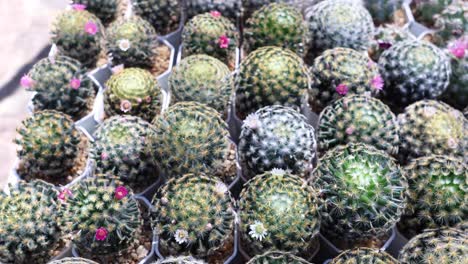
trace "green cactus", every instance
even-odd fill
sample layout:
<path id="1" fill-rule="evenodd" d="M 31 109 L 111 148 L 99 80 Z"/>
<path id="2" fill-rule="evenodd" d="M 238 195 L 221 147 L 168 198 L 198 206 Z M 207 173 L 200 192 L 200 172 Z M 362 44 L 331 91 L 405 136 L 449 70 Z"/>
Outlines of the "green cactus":
<path id="1" fill-rule="evenodd" d="M 184 57 L 197 54 L 205 54 L 216 58 L 230 66 L 234 66 L 236 59 L 236 49 L 239 44 L 239 35 L 235 25 L 228 19 L 217 13 L 212 12 L 200 14 L 195 16 L 186 23 L 182 33 L 182 53 Z"/>
<path id="2" fill-rule="evenodd" d="M 468 197 L 467 193 L 468 185 L 468 168 L 464 162 L 463 159 L 449 156 L 431 155 L 430 156 L 419 158 L 412 161 L 405 169 L 409 185 L 407 190 L 408 204 L 400 225 L 401 229 L 405 231 L 409 236 L 413 236 L 428 228 L 435 228 L 447 226 L 454 226 L 464 221 L 468 221 Z"/>
<path id="3" fill-rule="evenodd" d="M 364 0 L 365 6 L 370 13 L 375 23 L 380 24 L 389 23 L 387 22 L 392 22 L 396 11 L 402 8 L 404 0 Z"/>
<path id="4" fill-rule="evenodd" d="M 96 170 L 100 173 L 110 173 L 119 177 L 121 181 L 129 185 L 136 191 L 140 191 L 156 180 L 157 174 L 157 167 L 152 156 L 151 150 L 146 147 L 150 137 L 155 130 L 151 124 L 138 117 L 132 116 L 113 116 L 102 123 L 94 134 L 95 139 L 92 143 L 90 150 L 90 157 L 96 161 Z"/>
<path id="5" fill-rule="evenodd" d="M 441 99 L 451 105 L 451 106 L 461 110 L 468 106 L 468 54 L 468 35 L 464 36 L 466 37 L 449 42 L 448 46 L 449 54 L 451 61 L 452 74 L 450 77 L 450 82 L 448 87 L 446 91 L 442 94 Z"/>
<path id="6" fill-rule="evenodd" d="M 57 47 L 59 52 L 64 55 L 68 56 L 80 61 L 84 66 L 90 68 L 94 67 L 102 50 L 104 36 L 103 32 L 104 28 L 99 18 L 85 10 L 72 9 L 63 12 L 56 17 L 53 28 L 51 32 L 52 36 L 51 40 Z"/>
<path id="7" fill-rule="evenodd" d="M 173 70 L 169 78 L 169 86 L 173 95 L 177 101 L 195 101 L 206 104 L 221 113 L 226 111 L 233 88 L 233 78 L 230 70 L 224 63 L 213 57 L 206 55 L 193 55 L 182 59 L 178 65 Z"/>
<path id="8" fill-rule="evenodd" d="M 33 99 L 34 110 L 37 111 L 49 109 L 59 111 L 69 115 L 76 120 L 87 114 L 91 107 L 95 93 L 93 82 L 86 75 L 86 71 L 82 66 L 80 62 L 69 57 L 63 56 L 58 56 L 54 58 L 45 58 L 36 63 L 24 78 L 28 78 L 32 83 L 26 85 L 26 90 L 37 92 Z"/>
<path id="9" fill-rule="evenodd" d="M 53 185 L 40 181 L 34 181 L 27 183 L 21 180 L 16 187 L 10 186 L 8 194 L 0 192 L 0 262 L 7 264 L 12 263 L 16 264 L 39 263 L 46 263 L 49 259 L 48 251 L 53 250 L 57 247 L 60 237 L 60 226 L 56 220 L 59 216 L 58 209 L 58 205 L 56 201 L 57 193 Z"/>
<path id="10" fill-rule="evenodd" d="M 283 105 L 292 107 L 299 109 L 302 99 L 306 97 L 306 90 L 310 88 L 310 77 L 305 64 L 300 57 L 291 51 L 278 47 L 269 46 L 260 48 L 249 54 L 242 62 L 239 70 L 235 77 L 236 101 L 236 108 L 237 114 L 242 120 L 248 115 L 263 107 L 271 105 Z"/>
<path id="11" fill-rule="evenodd" d="M 129 18 L 120 18 L 108 26 L 106 46 L 110 56 L 114 65 L 124 64 L 125 67 L 139 67 L 147 69 L 151 69 L 154 65 L 155 57 L 158 56 L 156 49 L 157 45 L 156 32 L 149 22 L 137 16 L 133 16 Z"/>
<path id="12" fill-rule="evenodd" d="M 103 23 L 103 24 L 107 25 L 115 19 L 117 15 L 118 10 L 118 6 L 119 0 L 72 0 L 72 4 L 78 4 L 85 5 L 86 9 L 90 12 L 96 15 Z"/>
<path id="13" fill-rule="evenodd" d="M 246 50 L 250 52 L 265 46 L 276 46 L 291 50 L 296 53 L 301 57 L 305 55 L 308 42 L 308 28 L 300 11 L 291 5 L 285 4 L 272 3 L 261 8 L 253 13 L 252 17 L 247 20 L 244 32 L 245 44 Z"/>
<path id="14" fill-rule="evenodd" d="M 268 106 L 261 109 L 247 117 L 243 124 L 238 147 L 238 151 L 239 161 L 243 169 L 245 175 L 249 178 L 254 176 L 276 168 L 289 170 L 294 174 L 304 177 L 309 172 L 313 169 L 313 163 L 316 156 L 316 143 L 314 129 L 307 121 L 305 117 L 293 109 L 288 107 L 278 106 Z"/>
<path id="15" fill-rule="evenodd" d="M 24 170 L 19 173 L 27 180 L 38 178 L 52 180 L 55 182 L 62 182 L 70 174 L 80 155 L 79 150 L 79 146 L 81 142 L 81 134 L 76 128 L 71 118 L 63 113 L 52 110 L 46 110 L 35 113 L 33 117 L 29 117 L 22 121 L 22 125 L 17 130 L 18 136 L 14 141 L 19 147 L 17 153 Z"/>
<path id="16" fill-rule="evenodd" d="M 410 264 L 414 263 L 423 264 L 431 264 L 435 263 L 448 264 L 466 264 L 468 253 L 468 237 L 466 230 L 453 228 L 444 228 L 442 229 L 429 229 L 411 239 L 400 252 L 399 259 L 402 264 Z"/>
<path id="17" fill-rule="evenodd" d="M 182 9 L 181 2 L 177 0 L 131 0 L 134 8 L 135 13 L 143 18 L 152 24 L 158 34 L 163 35 L 170 33 L 178 29 L 180 24 L 181 18 L 181 13 Z"/>
<path id="18" fill-rule="evenodd" d="M 108 176 L 104 177 L 100 175 L 91 175 L 94 176 L 82 180 L 71 186 L 70 189 L 63 189 L 61 193 L 61 211 L 63 212 L 62 225 L 66 231 L 71 232 L 73 236 L 72 240 L 81 254 L 102 255 L 109 255 L 116 254 L 130 247 L 138 235 L 143 224 L 141 217 L 138 203 L 131 190 L 122 185 L 122 183 Z"/>
<path id="19" fill-rule="evenodd" d="M 212 11 L 216 11 L 221 13 L 225 17 L 229 19 L 234 23 L 237 22 L 241 14 L 241 0 L 186 0 L 186 10 L 187 18 L 189 19 L 199 14 L 200 14 Z"/>
<path id="20" fill-rule="evenodd" d="M 319 119 L 318 136 L 319 148 L 322 150 L 327 150 L 336 146 L 352 142 L 356 143 L 360 142 L 371 145 L 377 148 L 385 151 L 391 155 L 394 155 L 398 153 L 399 136 L 398 132 L 398 123 L 396 117 L 386 105 L 379 100 L 368 96 L 360 95 L 352 95 L 338 100 L 327 107 L 321 112 Z"/>
<path id="21" fill-rule="evenodd" d="M 384 251 L 378 249 L 366 248 L 359 248 L 357 249 L 344 251 L 338 256 L 331 261 L 330 264 L 388 264 L 399 264 L 399 262 L 390 255 Z"/>
<path id="22" fill-rule="evenodd" d="M 391 24 L 388 24 L 377 27 L 375 32 L 374 39 L 369 49 L 369 54 L 373 61 L 378 61 L 383 52 L 388 49 L 392 46 L 399 42 L 407 40 L 414 39 L 414 38 L 408 30 L 408 29 L 400 27 L 396 25 Z"/>
<path id="23" fill-rule="evenodd" d="M 288 252 L 274 251 L 270 251 L 261 255 L 258 255 L 251 259 L 247 264 L 310 264 L 309 262 Z"/>
<path id="24" fill-rule="evenodd" d="M 386 153 L 368 145 L 351 143 L 347 145 L 337 147 L 327 152 L 319 161 L 319 165 L 313 173 L 310 182 L 315 189 L 320 191 L 319 205 L 322 217 L 321 232 L 334 243 L 342 248 L 348 248 L 358 245 L 368 245 L 371 241 L 379 242 L 384 239 L 399 220 L 406 205 L 405 192 L 407 185 L 404 174 L 394 159 Z"/>
<path id="25" fill-rule="evenodd" d="M 50 264 L 98 264 L 98 263 L 87 259 L 76 257 L 69 257 L 54 261 L 47 263 Z"/>
<path id="26" fill-rule="evenodd" d="M 161 112 L 162 102 L 163 99 L 161 89 L 155 78 L 149 71 L 138 68 L 127 68 L 115 74 L 106 82 L 106 89 L 104 92 L 104 99 L 105 113 L 109 116 L 126 114 L 140 117 L 149 122 Z"/>
<path id="27" fill-rule="evenodd" d="M 452 155 L 468 157 L 468 122 L 461 112 L 444 103 L 430 100 L 424 100 L 415 103 L 407 107 L 404 112 L 398 116 L 398 120 L 400 128 L 400 147 L 399 145 L 400 158 L 402 162 L 406 160 L 433 154 L 440 155 Z"/>
<path id="28" fill-rule="evenodd" d="M 189 254 L 194 257 L 210 260 L 210 264 L 215 259 L 219 261 L 232 254 L 234 239 L 234 224 L 235 220 L 234 201 L 226 185 L 217 178 L 199 173 L 195 174 L 189 174 L 169 180 L 158 192 L 154 197 L 152 203 L 154 207 L 151 212 L 152 224 L 154 231 L 159 237 L 159 245 L 162 255 L 185 255 Z"/>
<path id="29" fill-rule="evenodd" d="M 468 16 L 465 14 L 468 14 L 468 2 L 464 1 L 458 2 L 453 2 L 449 5 L 445 7 L 441 13 L 434 16 L 434 26 L 436 29 L 435 35 L 437 39 L 439 44 L 442 46 L 450 40 L 454 38 L 459 38 L 467 34 L 468 34 Z"/>
<path id="30" fill-rule="evenodd" d="M 348 48 L 335 48 L 326 51 L 320 56 L 315 59 L 310 71 L 312 78 L 312 88 L 309 92 L 309 103 L 313 111 L 319 113 L 328 105 L 339 98 L 349 94 L 370 94 L 372 97 L 378 95 L 383 89 L 383 81 L 379 73 L 378 66 L 374 63 L 364 54 Z"/>
<path id="31" fill-rule="evenodd" d="M 423 23 L 427 26 L 432 27 L 435 21 L 434 16 L 441 13 L 444 9 L 444 8 L 457 1 L 458 0 L 412 0 L 411 3 L 412 10 L 416 20 Z"/>
<path id="32" fill-rule="evenodd" d="M 253 13 L 257 10 L 258 10 L 264 6 L 274 2 L 279 3 L 285 3 L 295 7 L 300 10 L 307 4 L 311 4 L 309 5 L 315 4 L 316 1 L 321 1 L 319 0 L 240 0 L 242 3 L 242 11 L 244 20 L 250 18 Z"/>
<path id="33" fill-rule="evenodd" d="M 318 209 L 316 205 L 315 191 L 308 186 L 304 179 L 280 169 L 273 170 L 256 176 L 247 183 L 240 196 L 239 208 L 241 223 L 241 237 L 248 254 L 252 256 L 264 253 L 270 250 L 278 250 L 287 251 L 298 256 L 307 257 L 317 249 L 317 238 L 320 222 Z"/>
<path id="34" fill-rule="evenodd" d="M 158 261 L 151 264 L 206 264 L 206 262 L 199 260 L 196 259 L 190 256 L 182 256 L 178 257 L 169 257 Z"/>
<path id="35" fill-rule="evenodd" d="M 347 0 L 326 0 L 312 6 L 305 11 L 305 16 L 308 23 L 311 36 L 311 40 L 309 46 L 308 60 L 311 61 L 321 53 L 326 50 L 338 47 L 349 48 L 359 51 L 366 51 L 371 44 L 374 33 L 374 24 L 371 16 L 364 6 Z"/>

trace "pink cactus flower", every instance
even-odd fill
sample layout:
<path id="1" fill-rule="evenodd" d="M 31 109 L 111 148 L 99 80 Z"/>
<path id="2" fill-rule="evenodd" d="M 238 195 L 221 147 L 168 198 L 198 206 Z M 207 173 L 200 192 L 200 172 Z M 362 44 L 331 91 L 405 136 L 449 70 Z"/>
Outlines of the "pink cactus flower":
<path id="1" fill-rule="evenodd" d="M 120 200 L 127 196 L 128 194 L 128 189 L 126 187 L 122 186 L 118 186 L 115 191 L 115 198 L 119 200 Z"/>
<path id="2" fill-rule="evenodd" d="M 85 26 L 85 31 L 90 35 L 96 35 L 99 30 L 97 24 L 92 21 L 88 21 Z"/>
<path id="3" fill-rule="evenodd" d="M 347 85 L 343 84 L 339 84 L 336 88 L 337 93 L 344 96 L 345 95 L 347 94 L 349 89 L 348 89 Z"/>
<path id="4" fill-rule="evenodd" d="M 129 112 L 132 108 L 132 105 L 130 101 L 128 100 L 122 100 L 120 106 L 121 111 L 125 113 Z"/>
<path id="5" fill-rule="evenodd" d="M 58 198 L 58 199 L 64 202 L 64 200 L 65 202 L 68 196 L 72 196 L 72 193 L 70 189 L 66 188 L 65 188 L 59 193 Z"/>
<path id="6" fill-rule="evenodd" d="M 106 228 L 102 227 L 101 227 L 97 229 L 95 235 L 95 239 L 99 241 L 103 241 L 107 238 L 108 232 Z"/>
<path id="7" fill-rule="evenodd" d="M 147 103 L 151 103 L 152 100 L 151 96 L 147 96 L 146 95 L 145 100 Z"/>
<path id="8" fill-rule="evenodd" d="M 76 90 L 76 89 L 80 88 L 81 84 L 81 80 L 78 78 L 73 78 L 72 80 L 71 78 L 70 85 L 71 87 Z"/>
<path id="9" fill-rule="evenodd" d="M 355 130 L 353 126 L 349 126 L 351 127 L 348 127 L 345 131 L 347 135 L 349 135 L 353 134 L 354 130 Z"/>
<path id="10" fill-rule="evenodd" d="M 136 98 L 136 100 L 138 103 L 142 103 L 142 99 L 140 98 Z"/>
<path id="11" fill-rule="evenodd" d="M 221 17 L 221 13 L 218 11 L 214 10 L 210 12 L 211 16 L 215 18 L 217 18 Z"/>
<path id="12" fill-rule="evenodd" d="M 85 10 L 87 6 L 83 4 L 73 4 L 71 5 L 73 9 L 77 11 L 81 11 Z"/>
<path id="13" fill-rule="evenodd" d="M 104 153 L 101 153 L 101 159 L 103 160 L 107 160 L 109 157 L 107 153 L 106 152 L 102 152 Z"/>
<path id="14" fill-rule="evenodd" d="M 25 75 L 21 78 L 20 83 L 20 85 L 26 88 L 31 88 L 34 84 L 34 80 L 27 75 Z"/>
<path id="15" fill-rule="evenodd" d="M 450 47 L 449 48 L 450 53 L 459 59 L 460 59 L 464 58 L 465 54 L 465 51 L 468 47 L 468 42 L 466 43 L 462 40 L 458 40 Z"/>
<path id="16" fill-rule="evenodd" d="M 380 76 L 382 75 L 376 75 L 371 81 L 371 87 L 377 90 L 381 91 L 383 89 L 384 85 L 384 81 L 382 77 Z"/>
<path id="17" fill-rule="evenodd" d="M 219 37 L 218 42 L 220 48 L 225 49 L 229 47 L 230 39 L 225 35 L 223 35 Z"/>

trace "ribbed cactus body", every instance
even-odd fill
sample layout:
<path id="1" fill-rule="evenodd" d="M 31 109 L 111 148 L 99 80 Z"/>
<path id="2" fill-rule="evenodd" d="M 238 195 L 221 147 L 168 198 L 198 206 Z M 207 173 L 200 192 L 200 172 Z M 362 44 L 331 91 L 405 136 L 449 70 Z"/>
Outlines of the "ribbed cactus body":
<path id="1" fill-rule="evenodd" d="M 331 261 L 330 264 L 352 264 L 356 263 L 363 264 L 399 264 L 399 262 L 390 255 L 384 251 L 376 249 L 366 248 L 357 248 L 359 249 L 345 251 Z"/>
<path id="2" fill-rule="evenodd" d="M 86 10 L 94 14 L 106 25 L 113 21 L 116 17 L 118 12 L 118 8 L 119 0 L 72 0 L 72 4 L 81 4 L 86 6 Z"/>
<path id="3" fill-rule="evenodd" d="M 217 11 L 221 13 L 221 15 L 229 19 L 234 23 L 237 22 L 241 14 L 241 0 L 186 0 L 186 14 L 188 19 L 200 14 L 212 11 Z"/>
<path id="4" fill-rule="evenodd" d="M 392 22 L 396 11 L 403 8 L 402 7 L 404 0 L 363 0 L 365 6 L 370 13 L 375 23 L 380 24 Z"/>
<path id="5" fill-rule="evenodd" d="M 274 251 L 269 251 L 269 252 L 259 255 L 256 256 L 247 262 L 247 264 L 266 264 L 264 263 L 273 264 L 310 264 L 309 262 L 288 252 Z"/>
<path id="6" fill-rule="evenodd" d="M 177 0 L 131 0 L 134 8 L 135 13 L 143 18 L 152 24 L 158 34 L 163 35 L 176 31 L 179 27 L 181 19 L 181 13 L 182 9 L 181 2 Z"/>
<path id="7" fill-rule="evenodd" d="M 434 27 L 437 29 L 435 34 L 437 43 L 442 45 L 452 39 L 462 37 L 468 33 L 468 2 L 464 1 L 460 1 L 458 2 L 454 1 L 449 5 L 444 8 L 441 13 L 434 16 Z"/>

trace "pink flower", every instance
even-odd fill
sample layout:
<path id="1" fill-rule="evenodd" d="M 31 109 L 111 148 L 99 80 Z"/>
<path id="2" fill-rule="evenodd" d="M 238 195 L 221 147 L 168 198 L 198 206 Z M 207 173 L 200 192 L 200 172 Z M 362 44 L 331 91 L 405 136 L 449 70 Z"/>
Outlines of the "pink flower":
<path id="1" fill-rule="evenodd" d="M 107 238 L 108 232 L 106 228 L 102 227 L 101 227 L 97 229 L 95 235 L 95 239 L 99 241 L 103 241 Z"/>
<path id="2" fill-rule="evenodd" d="M 107 160 L 109 156 L 108 155 L 106 152 L 102 152 L 104 153 L 101 153 L 101 159 L 103 160 Z"/>
<path id="3" fill-rule="evenodd" d="M 123 186 L 118 186 L 116 189 L 115 194 L 115 198 L 119 200 L 120 200 L 127 196 L 128 192 L 127 188 Z"/>
<path id="4" fill-rule="evenodd" d="M 74 10 L 81 11 L 85 10 L 87 6 L 83 4 L 72 4 L 72 7 Z"/>
<path id="5" fill-rule="evenodd" d="M 339 84 L 336 88 L 336 90 L 338 93 L 338 94 L 342 95 L 346 95 L 348 93 L 348 89 L 347 85 L 343 84 Z"/>
<path id="6" fill-rule="evenodd" d="M 348 127 L 345 131 L 347 135 L 349 135 L 353 134 L 354 130 L 355 130 L 353 126 L 349 126 L 351 127 Z"/>
<path id="7" fill-rule="evenodd" d="M 132 108 L 132 105 L 130 101 L 128 100 L 122 100 L 120 106 L 121 111 L 125 113 L 129 112 Z"/>
<path id="8" fill-rule="evenodd" d="M 467 43 L 463 43 L 465 42 L 462 40 L 457 40 L 449 49 L 450 53 L 459 59 L 460 59 L 464 58 L 465 54 L 465 50 L 467 49 Z"/>
<path id="9" fill-rule="evenodd" d="M 152 100 L 151 96 L 147 96 L 146 95 L 145 100 L 147 103 L 151 103 Z"/>
<path id="10" fill-rule="evenodd" d="M 95 35 L 99 30 L 97 24 L 92 21 L 88 21 L 85 26 L 85 31 L 90 35 Z"/>
<path id="11" fill-rule="evenodd" d="M 230 41 L 230 39 L 225 35 L 223 35 L 219 37 L 218 42 L 220 48 L 224 49 L 228 48 Z"/>
<path id="12" fill-rule="evenodd" d="M 33 86 L 34 82 L 34 80 L 27 75 L 25 75 L 21 78 L 20 83 L 20 85 L 26 88 L 31 88 Z"/>
<path id="13" fill-rule="evenodd" d="M 137 98 L 136 100 L 139 104 L 140 102 L 141 104 L 142 100 L 141 98 Z"/>
<path id="14" fill-rule="evenodd" d="M 371 87 L 375 89 L 380 91 L 381 90 L 382 90 L 384 86 L 384 82 L 383 78 L 379 75 L 376 75 L 371 81 Z"/>
<path id="15" fill-rule="evenodd" d="M 68 196 L 72 196 L 72 193 L 70 189 L 66 188 L 65 188 L 59 193 L 58 198 L 58 199 L 62 201 L 66 201 L 67 197 Z"/>
<path id="16" fill-rule="evenodd" d="M 70 85 L 73 89 L 78 89 L 81 85 L 81 80 L 78 78 L 73 78 L 72 80 L 71 78 Z"/>
<path id="17" fill-rule="evenodd" d="M 221 13 L 218 11 L 214 10 L 210 12 L 211 16 L 215 18 L 217 18 L 221 17 Z"/>

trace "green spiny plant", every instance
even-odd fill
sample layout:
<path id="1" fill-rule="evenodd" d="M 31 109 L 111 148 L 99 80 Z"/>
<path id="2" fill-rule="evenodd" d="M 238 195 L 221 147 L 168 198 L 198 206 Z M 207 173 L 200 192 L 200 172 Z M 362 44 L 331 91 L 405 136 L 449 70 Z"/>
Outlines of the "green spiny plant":
<path id="1" fill-rule="evenodd" d="M 153 229 L 159 237 L 160 252 L 164 255 L 190 255 L 197 258 L 223 260 L 228 255 L 232 253 L 227 251 L 232 250 L 234 241 L 234 224 L 236 216 L 234 209 L 234 201 L 226 185 L 217 178 L 198 173 L 196 174 L 187 174 L 181 177 L 171 179 L 162 187 L 154 197 L 152 202 L 153 206 L 151 213 Z"/>
<path id="2" fill-rule="evenodd" d="M 451 62 L 452 73 L 450 77 L 450 82 L 448 87 L 444 94 L 442 95 L 441 99 L 449 104 L 454 107 L 461 110 L 468 106 L 468 39 L 468 35 L 459 39 L 449 42 L 448 47 L 448 56 L 450 56 Z"/>
<path id="3" fill-rule="evenodd" d="M 288 252 L 274 251 L 270 251 L 260 255 L 258 255 L 251 259 L 247 264 L 300 264 L 310 264 L 309 262 Z"/>
<path id="4" fill-rule="evenodd" d="M 454 38 L 459 38 L 467 34 L 468 34 L 468 18 L 466 14 L 468 13 L 468 2 L 465 1 L 453 2 L 449 5 L 445 7 L 441 13 L 434 16 L 434 27 L 437 29 L 435 34 L 438 42 L 442 46 L 450 40 Z"/>
<path id="5" fill-rule="evenodd" d="M 247 51 L 253 51 L 261 47 L 268 46 L 276 46 L 291 50 L 296 53 L 301 57 L 305 55 L 308 42 L 308 28 L 300 11 L 291 5 L 285 4 L 273 3 L 263 7 L 255 12 L 253 14 L 247 21 L 244 33 L 245 42 Z"/>
<path id="6" fill-rule="evenodd" d="M 400 227 L 410 236 L 418 234 L 423 230 L 429 228 L 435 228 L 447 226 L 453 226 L 467 220 L 468 210 L 468 197 L 467 193 L 468 187 L 468 168 L 463 159 L 449 156 L 431 155 L 430 156 L 419 158 L 412 161 L 405 169 L 409 187 L 407 190 L 408 204 L 405 212 L 400 223 Z"/>
<path id="7" fill-rule="evenodd" d="M 50 264 L 98 264 L 98 263 L 87 259 L 76 257 L 69 257 L 54 261 L 47 263 Z"/>
<path id="8" fill-rule="evenodd" d="M 104 36 L 103 32 L 104 28 L 99 19 L 91 13 L 76 6 L 74 9 L 63 11 L 55 20 L 51 34 L 52 34 L 51 40 L 57 47 L 60 53 L 78 60 L 85 66 L 89 68 L 94 67 L 101 52 L 103 44 L 102 44 Z"/>
<path id="9" fill-rule="evenodd" d="M 430 27 L 434 25 L 435 19 L 434 21 L 434 16 L 441 13 L 444 9 L 446 7 L 452 3 L 458 0 L 412 0 L 411 3 L 412 10 L 414 14 L 416 21 L 419 21 Z"/>
<path id="10" fill-rule="evenodd" d="M 158 261 L 153 263 L 154 264 L 206 264 L 206 262 L 194 258 L 190 256 L 180 256 L 178 257 L 169 257 Z"/>
<path id="11" fill-rule="evenodd" d="M 402 264 L 411 264 L 415 263 L 422 264 L 433 264 L 437 263 L 446 264 L 466 264 L 468 253 L 468 237 L 466 230 L 453 228 L 443 228 L 441 229 L 429 229 L 411 239 L 400 252 L 399 259 Z"/>
<path id="12" fill-rule="evenodd" d="M 161 89 L 153 75 L 149 71 L 138 68 L 127 68 L 115 74 L 106 82 L 106 89 L 104 92 L 104 101 L 105 111 L 107 116 L 126 114 L 140 117 L 149 122 L 161 112 L 162 102 L 162 94 Z"/>
<path id="13" fill-rule="evenodd" d="M 309 180 L 315 190 L 321 190 L 318 194 L 322 220 L 321 232 L 333 242 L 343 249 L 359 245 L 377 244 L 382 241 L 400 219 L 406 204 L 405 192 L 407 185 L 403 172 L 395 160 L 385 152 L 368 145 L 351 143 L 347 145 L 338 146 L 329 151 L 319 160 L 319 164 Z"/>
<path id="14" fill-rule="evenodd" d="M 365 6 L 370 13 L 374 21 L 378 24 L 382 24 L 392 22 L 396 11 L 402 8 L 402 3 L 403 5 L 404 0 L 364 0 Z"/>
<path id="15" fill-rule="evenodd" d="M 177 101 L 195 101 L 206 104 L 211 107 L 222 113 L 226 111 L 233 88 L 233 78 L 230 70 L 225 64 L 216 58 L 201 54 L 189 56 L 181 60 L 179 64 L 174 68 L 169 78 L 169 86 L 172 93 Z"/>
<path id="16" fill-rule="evenodd" d="M 103 23 L 103 24 L 107 25 L 115 19 L 117 15 L 118 9 L 118 4 L 119 0 L 72 0 L 73 5 L 84 5 L 87 10 L 92 13 L 96 15 Z"/>
<path id="17" fill-rule="evenodd" d="M 57 248 L 60 237 L 60 226 L 57 221 L 58 214 L 57 193 L 53 185 L 40 181 L 34 181 L 27 183 L 21 180 L 17 186 L 10 185 L 9 194 L 0 192 L 0 262 L 5 263 L 23 264 L 30 263 L 46 263 L 49 259 L 48 251 Z"/>
<path id="18" fill-rule="evenodd" d="M 461 112 L 444 103 L 430 100 L 424 100 L 415 103 L 407 107 L 404 112 L 398 116 L 398 120 L 400 129 L 400 144 L 399 149 L 401 162 L 406 160 L 433 154 L 440 155 L 450 155 L 463 156 L 467 157 L 468 153 L 468 122 Z"/>
<path id="19" fill-rule="evenodd" d="M 213 11 L 221 13 L 225 17 L 229 19 L 234 23 L 236 23 L 241 14 L 241 0 L 186 0 L 186 10 L 187 18 L 189 19 L 199 14 Z"/>
<path id="20" fill-rule="evenodd" d="M 291 5 L 294 6 L 300 10 L 302 10 L 303 6 L 307 5 L 311 5 L 320 0 L 240 0 L 242 3 L 242 7 L 243 19 L 245 20 L 251 17 L 252 14 L 257 10 L 258 10 L 264 6 L 274 2 L 281 3 L 286 3 Z"/>
<path id="21" fill-rule="evenodd" d="M 391 24 L 388 24 L 377 27 L 375 32 L 374 39 L 368 51 L 370 56 L 374 62 L 378 60 L 383 52 L 388 49 L 392 46 L 399 42 L 414 38 L 409 31 L 405 28 L 400 27 L 396 25 Z"/>
<path id="22" fill-rule="evenodd" d="M 345 251 L 331 261 L 330 264 L 398 264 L 400 263 L 389 254 L 382 250 L 369 248 L 357 248 L 359 249 L 349 250 Z"/>
<path id="23" fill-rule="evenodd" d="M 310 77 L 305 64 L 300 57 L 291 51 L 278 47 L 269 46 L 260 48 L 249 54 L 242 62 L 239 70 L 235 77 L 236 101 L 236 111 L 238 116 L 243 120 L 249 114 L 263 107 L 271 105 L 283 105 L 292 107 L 299 109 L 302 99 L 306 97 L 306 90 L 310 88 Z"/>
<path id="24" fill-rule="evenodd" d="M 327 107 L 322 111 L 319 118 L 318 137 L 319 147 L 322 151 L 327 150 L 336 146 L 352 142 L 356 143 L 360 142 L 371 145 L 388 153 L 394 155 L 398 153 L 399 135 L 397 118 L 386 105 L 379 100 L 365 95 L 352 95 L 338 100 Z"/>
<path id="25" fill-rule="evenodd" d="M 315 191 L 300 177 L 280 169 L 274 169 L 271 171 L 258 175 L 247 182 L 240 196 L 239 211 L 241 226 L 241 237 L 248 254 L 252 256 L 264 253 L 270 250 L 277 250 L 286 251 L 299 256 L 308 257 L 317 247 L 317 237 L 320 227 L 319 212 L 316 204 Z"/>
<path id="26" fill-rule="evenodd" d="M 315 59 L 313 64 L 310 69 L 310 73 L 312 77 L 312 88 L 309 92 L 309 103 L 313 111 L 319 113 L 328 105 L 339 98 L 349 94 L 369 94 L 373 97 L 383 90 L 384 87 L 382 78 L 379 73 L 378 66 L 374 63 L 364 54 L 348 48 L 335 48 L 326 51 L 320 56 Z"/>
<path id="27" fill-rule="evenodd" d="M 228 19 L 224 17 L 218 12 L 211 12 L 197 15 L 188 21 L 185 26 L 182 33 L 182 43 L 183 55 L 184 57 L 197 54 L 205 54 L 217 58 L 232 67 L 235 63 L 236 49 L 239 44 L 239 35 L 235 25 Z"/>
<path id="28" fill-rule="evenodd" d="M 120 18 L 111 24 L 107 29 L 107 38 L 106 43 L 107 49 L 114 65 L 124 64 L 125 67 L 138 67 L 150 69 L 154 66 L 155 57 L 158 55 L 156 51 L 156 32 L 149 22 L 137 16 L 133 16 L 129 18 Z"/>
<path id="29" fill-rule="evenodd" d="M 89 111 L 95 94 L 93 82 L 86 75 L 86 71 L 82 66 L 80 62 L 69 57 L 63 56 L 58 56 L 54 58 L 45 58 L 36 63 L 32 68 L 27 75 L 23 76 L 20 83 L 29 91 L 33 91 L 37 94 L 33 97 L 34 110 L 39 111 L 49 109 L 59 111 L 69 115 L 75 119 L 79 119 Z"/>
<path id="30" fill-rule="evenodd" d="M 102 255 L 109 255 L 118 253 L 123 251 L 130 247 L 139 234 L 142 225 L 142 221 L 137 201 L 134 197 L 132 191 L 117 180 L 110 176 L 92 175 L 92 177 L 86 178 L 71 186 L 70 189 L 64 188 L 58 198 L 62 200 L 61 207 L 63 213 L 62 224 L 66 231 L 73 233 L 72 239 L 77 248 L 82 254 Z"/>
<path id="31" fill-rule="evenodd" d="M 135 13 L 143 18 L 152 24 L 158 34 L 163 35 L 167 34 L 174 31 L 178 29 L 181 19 L 181 14 L 182 10 L 181 1 L 175 0 L 131 0 L 134 8 Z"/>
<path id="32" fill-rule="evenodd" d="M 80 155 L 79 150 L 79 146 L 81 142 L 81 134 L 76 128 L 72 120 L 69 116 L 54 110 L 46 110 L 38 112 L 22 121 L 22 125 L 17 130 L 18 135 L 14 142 L 19 146 L 17 153 L 24 170 L 21 174 L 28 180 L 36 178 L 51 179 L 58 182 L 70 174 Z"/>

